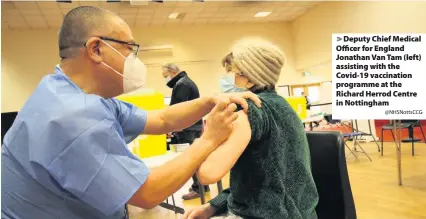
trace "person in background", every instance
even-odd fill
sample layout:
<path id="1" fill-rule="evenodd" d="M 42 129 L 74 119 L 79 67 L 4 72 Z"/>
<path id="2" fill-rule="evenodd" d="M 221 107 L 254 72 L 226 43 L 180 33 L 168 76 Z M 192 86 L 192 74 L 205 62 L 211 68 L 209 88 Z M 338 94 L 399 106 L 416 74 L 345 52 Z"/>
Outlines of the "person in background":
<path id="1" fill-rule="evenodd" d="M 305 94 L 303 91 L 301 94 L 305 99 L 306 101 L 306 109 L 309 110 L 310 110 L 311 106 L 311 103 L 309 97 L 306 95 Z"/>
<path id="2" fill-rule="evenodd" d="M 244 98 L 251 98 L 260 105 L 260 101 L 254 94 L 247 92 L 243 94 L 208 96 L 178 104 L 156 111 L 146 111 L 114 98 L 120 95 L 131 92 L 143 87 L 146 80 L 146 67 L 137 56 L 139 48 L 127 23 L 114 13 L 94 6 L 81 6 L 71 10 L 65 15 L 58 37 L 60 64 L 56 66 L 53 74 L 46 75 L 41 81 L 19 112 L 13 124 L 4 137 L 1 155 L 1 218 L 12 219 L 118 219 L 129 218 L 124 205 L 129 204 L 142 208 L 150 209 L 159 204 L 182 187 L 195 173 L 201 164 L 214 149 L 227 138 L 232 130 L 232 123 L 238 116 L 236 104 L 242 104 L 246 112 L 248 106 Z M 150 169 L 138 158 L 129 151 L 127 145 L 141 134 L 157 135 L 187 128 L 198 122 L 206 113 L 208 123 L 202 136 L 188 149 L 179 156 L 158 167 Z"/>
<path id="3" fill-rule="evenodd" d="M 180 103 L 196 99 L 200 97 L 199 91 L 197 85 L 190 79 L 188 75 L 185 71 L 181 71 L 179 67 L 175 64 L 171 63 L 167 63 L 162 66 L 162 74 L 166 83 L 169 88 L 172 88 L 172 92 L 170 106 Z M 187 143 L 192 144 L 194 140 L 200 137 L 203 124 L 201 119 L 193 125 L 183 130 L 178 131 L 173 133 L 174 138 L 176 139 L 176 143 L 181 144 Z M 195 173 L 192 178 L 193 179 L 193 183 L 188 193 L 183 195 L 181 199 L 188 200 L 194 199 L 200 197 L 200 184 Z M 210 190 L 207 184 L 203 189 L 207 192 L 211 191 Z"/>
<path id="4" fill-rule="evenodd" d="M 198 175 L 201 183 L 208 184 L 215 183 L 230 171 L 230 188 L 225 190 L 207 204 L 197 208 L 188 210 L 183 217 L 187 219 L 206 218 L 225 218 L 229 219 L 244 218 L 291 219 L 316 219 L 315 209 L 318 202 L 318 195 L 311 171 L 310 154 L 306 135 L 299 117 L 286 100 L 277 94 L 275 87 L 284 64 L 284 57 L 280 49 L 270 43 L 262 42 L 247 42 L 235 47 L 232 52 L 233 57 L 232 66 L 235 87 L 256 92 L 262 101 L 262 108 L 257 108 L 250 100 L 248 114 L 240 113 L 239 118 L 233 123 L 233 130 L 229 138 L 211 153 L 198 170 Z"/>
<path id="5" fill-rule="evenodd" d="M 305 97 L 306 103 L 306 108 L 307 110 L 311 110 L 312 103 L 309 97 L 303 92 L 300 94 Z M 313 123 L 315 127 L 317 127 L 321 124 L 317 121 L 313 121 L 313 122 L 310 122 L 309 127 L 310 125 L 310 130 L 314 129 L 313 128 L 313 127 L 312 123 Z"/>

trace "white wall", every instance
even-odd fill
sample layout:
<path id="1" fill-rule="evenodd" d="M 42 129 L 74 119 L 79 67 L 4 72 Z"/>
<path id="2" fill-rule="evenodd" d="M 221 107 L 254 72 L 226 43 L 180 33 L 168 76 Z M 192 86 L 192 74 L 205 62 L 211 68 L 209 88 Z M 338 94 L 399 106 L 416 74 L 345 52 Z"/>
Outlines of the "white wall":
<path id="1" fill-rule="evenodd" d="M 221 66 L 221 60 L 230 50 L 237 41 L 244 38 L 259 37 L 273 42 L 280 46 L 287 56 L 286 65 L 280 79 L 280 84 L 289 84 L 294 83 L 295 62 L 293 58 L 293 41 L 291 31 L 291 25 L 287 23 L 271 24 L 227 25 L 199 27 L 175 27 L 140 29 L 134 29 L 134 37 L 142 46 L 172 44 L 174 47 L 172 56 L 166 54 L 153 52 L 141 53 L 140 57 L 148 66 L 148 79 L 147 86 L 169 95 L 171 90 L 166 88 L 161 73 L 160 64 L 170 61 L 181 63 L 181 69 L 187 71 L 190 76 L 199 86 L 201 95 L 207 95 L 219 91 L 218 79 L 223 70 Z M 2 30 L 2 82 L 1 86 L 2 112 L 18 111 L 35 88 L 42 77 L 47 74 L 52 72 L 55 66 L 59 61 L 57 47 L 57 30 L 38 31 L 26 30 L 22 31 Z M 190 61 L 203 60 L 194 64 Z"/>

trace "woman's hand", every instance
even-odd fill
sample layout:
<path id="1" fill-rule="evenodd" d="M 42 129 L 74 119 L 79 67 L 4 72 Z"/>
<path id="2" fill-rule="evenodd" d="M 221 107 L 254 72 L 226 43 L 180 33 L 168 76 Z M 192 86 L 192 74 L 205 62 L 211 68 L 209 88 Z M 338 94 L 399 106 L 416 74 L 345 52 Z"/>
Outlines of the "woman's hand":
<path id="1" fill-rule="evenodd" d="M 243 108 L 246 113 L 248 112 L 248 106 L 247 99 L 249 99 L 255 103 L 260 109 L 261 105 L 261 101 L 259 97 L 255 94 L 249 91 L 245 92 L 229 93 L 223 93 L 216 96 L 216 102 L 224 98 L 228 99 L 230 101 L 228 102 L 234 103 L 239 105 Z"/>
<path id="2" fill-rule="evenodd" d="M 216 209 L 208 203 L 206 204 L 201 206 L 197 208 L 190 209 L 186 211 L 182 218 L 185 219 L 207 219 L 211 217 L 216 213 Z"/>

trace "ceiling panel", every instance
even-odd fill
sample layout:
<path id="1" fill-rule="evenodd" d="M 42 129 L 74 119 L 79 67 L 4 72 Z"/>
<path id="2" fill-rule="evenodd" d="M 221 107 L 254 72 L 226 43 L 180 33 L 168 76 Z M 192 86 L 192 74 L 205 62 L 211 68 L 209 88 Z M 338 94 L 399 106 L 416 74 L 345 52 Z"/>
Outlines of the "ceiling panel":
<path id="1" fill-rule="evenodd" d="M 41 12 L 44 17 L 48 16 L 57 17 L 61 17 L 62 20 L 63 14 L 61 10 L 49 9 L 43 9 L 45 10 L 41 10 Z"/>
<path id="2" fill-rule="evenodd" d="M 14 26 L 26 26 L 28 25 L 26 21 L 23 17 L 19 16 L 15 17 L 11 17 L 7 19 L 5 19 L 6 23 L 7 21 L 9 25 Z"/>
<path id="3" fill-rule="evenodd" d="M 175 6 L 178 7 L 188 7 L 192 5 L 194 3 L 190 0 L 183 0 L 181 1 L 176 1 L 176 2 Z"/>
<path id="4" fill-rule="evenodd" d="M 20 10 L 24 10 L 39 9 L 37 3 L 32 1 L 17 1 L 13 2 L 13 3 L 15 7 L 16 8 Z"/>
<path id="5" fill-rule="evenodd" d="M 164 1 L 163 4 L 162 4 L 156 7 L 159 8 L 172 8 L 176 7 L 176 1 Z"/>
<path id="6" fill-rule="evenodd" d="M 134 6 L 128 0 L 117 3 L 109 3 L 105 0 L 97 1 L 86 1 L 82 0 L 69 3 L 58 3 L 54 1 L 28 1 L 2 2 L 2 19 L 3 29 L 56 29 L 60 27 L 63 18 L 71 9 L 81 5 L 96 6 L 102 7 L 118 14 L 133 27 L 147 26 L 166 27 L 180 25 L 191 25 L 224 24 L 244 23 L 279 22 L 290 21 L 295 19 L 320 3 L 317 1 L 311 1 L 291 2 L 287 1 L 277 2 L 224 1 L 206 0 L 203 2 L 164 0 L 164 3 L 155 3 L 151 2 L 147 5 Z M 169 14 L 173 12 L 185 13 L 184 18 L 179 20 L 168 19 Z M 264 18 L 254 18 L 255 13 L 265 11 L 271 12 L 270 15 Z"/>
<path id="7" fill-rule="evenodd" d="M 13 3 L 14 2 L 6 1 L 2 1 L 1 4 L 2 11 L 4 9 L 8 10 L 9 9 L 16 9 Z"/>
<path id="8" fill-rule="evenodd" d="M 2 19 L 6 19 L 4 18 L 8 19 L 6 18 L 11 17 L 21 16 L 21 15 L 18 9 L 16 9 L 4 10 L 2 7 Z"/>
<path id="9" fill-rule="evenodd" d="M 37 2 L 38 7 L 42 10 L 46 9 L 49 10 L 59 10 L 60 8 L 59 4 L 56 2 L 52 1 L 48 2 L 50 1 L 39 1 L 41 2 Z"/>
<path id="10" fill-rule="evenodd" d="M 57 4 L 61 7 L 59 8 L 66 8 L 70 9 L 80 6 L 80 5 L 79 1 L 74 1 L 71 3 L 59 3 Z"/>
<path id="11" fill-rule="evenodd" d="M 24 18 L 29 24 L 33 22 L 36 23 L 41 23 L 45 22 L 44 18 L 41 16 L 28 15 L 24 16 Z"/>
<path id="12" fill-rule="evenodd" d="M 49 28 L 47 24 L 44 22 L 36 23 L 38 22 L 31 22 L 30 25 L 31 29 L 47 29 Z"/>
<path id="13" fill-rule="evenodd" d="M 23 28 L 27 29 L 30 27 L 25 23 L 8 23 L 8 28 L 13 29 L 23 29 Z"/>
<path id="14" fill-rule="evenodd" d="M 80 1 L 80 6 L 99 6 L 97 7 L 101 6 L 101 3 L 103 2 L 99 1 Z M 60 2 L 59 4 L 61 4 Z"/>
<path id="15" fill-rule="evenodd" d="M 120 5 L 118 4 L 110 4 L 104 3 L 103 5 L 102 3 L 100 7 L 104 8 L 113 12 L 118 13 L 120 12 Z"/>
<path id="16" fill-rule="evenodd" d="M 21 14 L 25 16 L 25 15 L 38 16 L 36 15 L 41 16 L 42 12 L 38 8 L 34 9 L 26 8 L 28 9 L 18 9 L 20 13 Z"/>
<path id="17" fill-rule="evenodd" d="M 52 19 L 49 19 L 47 22 L 47 26 L 48 24 L 49 28 L 53 28 L 51 29 L 55 28 L 55 29 L 60 27 L 61 26 L 62 18 L 63 17 L 52 17 Z"/>
<path id="18" fill-rule="evenodd" d="M 121 18 L 125 21 L 130 25 L 133 26 L 136 20 L 136 19 L 135 15 L 121 15 Z"/>
<path id="19" fill-rule="evenodd" d="M 137 15 L 138 11 L 138 8 L 123 7 L 119 9 L 119 14 L 133 15 L 133 16 Z"/>

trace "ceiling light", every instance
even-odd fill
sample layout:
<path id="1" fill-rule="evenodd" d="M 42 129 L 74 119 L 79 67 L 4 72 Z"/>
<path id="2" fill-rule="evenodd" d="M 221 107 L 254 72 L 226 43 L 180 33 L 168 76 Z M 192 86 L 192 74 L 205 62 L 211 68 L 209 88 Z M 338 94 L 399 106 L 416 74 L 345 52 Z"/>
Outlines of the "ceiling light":
<path id="1" fill-rule="evenodd" d="M 178 12 L 174 12 L 172 13 L 167 17 L 170 19 L 178 19 L 176 18 L 180 15 L 179 14 Z"/>
<path id="2" fill-rule="evenodd" d="M 265 17 L 269 15 L 270 14 L 272 13 L 270 12 L 259 12 L 255 14 L 254 17 Z"/>
<path id="3" fill-rule="evenodd" d="M 130 5 L 135 6 L 148 5 L 149 1 L 148 3 L 148 0 L 129 0 L 130 4 Z M 107 0 L 107 2 L 110 2 L 115 0 Z M 116 0 L 117 2 L 121 2 L 121 0 Z"/>
<path id="4" fill-rule="evenodd" d="M 174 13 L 169 14 L 168 18 L 171 19 L 183 19 L 186 14 L 187 13 L 172 12 Z"/>

